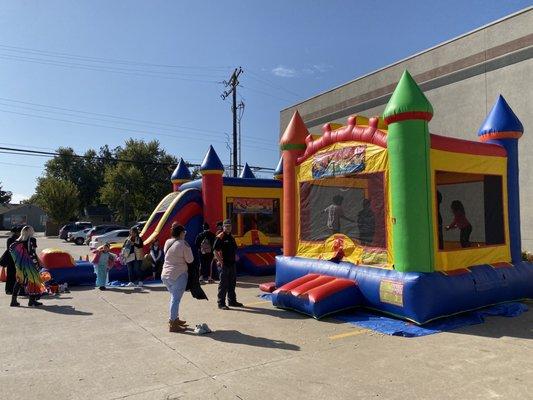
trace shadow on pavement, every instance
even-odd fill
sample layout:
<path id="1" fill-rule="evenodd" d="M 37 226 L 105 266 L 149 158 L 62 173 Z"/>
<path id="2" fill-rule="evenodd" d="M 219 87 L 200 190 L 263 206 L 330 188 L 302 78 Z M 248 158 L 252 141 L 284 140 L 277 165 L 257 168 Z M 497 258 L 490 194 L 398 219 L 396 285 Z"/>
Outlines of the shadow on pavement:
<path id="1" fill-rule="evenodd" d="M 248 335 L 235 330 L 217 330 L 213 332 L 200 337 L 208 338 L 217 341 L 228 343 L 247 345 L 257 347 L 272 348 L 295 351 L 299 351 L 300 347 L 296 345 L 285 342 L 281 340 L 272 339 Z M 183 334 L 198 336 L 190 331 L 189 330 Z"/>
<path id="2" fill-rule="evenodd" d="M 94 313 L 77 310 L 71 305 L 48 305 L 44 304 L 39 307 L 35 307 L 35 309 L 58 314 L 69 315 L 76 315 L 87 316 L 92 315 Z"/>
<path id="3" fill-rule="evenodd" d="M 268 315 L 274 317 L 285 319 L 299 320 L 303 319 L 307 319 L 311 318 L 305 315 L 290 311 L 281 309 L 264 308 L 247 306 L 243 307 L 235 308 L 230 308 L 230 311 L 224 311 L 227 312 L 235 311 L 255 314 Z"/>
<path id="4" fill-rule="evenodd" d="M 143 290 L 136 288 L 132 290 L 131 288 L 123 287 L 107 287 L 105 291 L 102 291 L 102 293 L 109 292 L 115 292 L 122 293 L 127 295 L 138 294 L 148 294 L 149 292 L 150 291 Z"/>

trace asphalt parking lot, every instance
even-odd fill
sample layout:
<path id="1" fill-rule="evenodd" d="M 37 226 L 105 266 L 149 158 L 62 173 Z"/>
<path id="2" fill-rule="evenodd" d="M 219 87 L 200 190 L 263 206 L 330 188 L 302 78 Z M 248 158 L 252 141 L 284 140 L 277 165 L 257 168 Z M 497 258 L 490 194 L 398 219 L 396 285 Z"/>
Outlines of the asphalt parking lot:
<path id="1" fill-rule="evenodd" d="M 319 321 L 288 311 L 279 310 L 259 297 L 258 284 L 268 278 L 243 277 L 239 279 L 237 293 L 246 308 L 223 311 L 216 307 L 216 284 L 204 285 L 210 301 L 196 301 L 186 292 L 180 314 L 193 326 L 204 321 L 215 332 L 202 336 L 186 333 L 169 333 L 166 326 L 168 295 L 163 285 L 147 285 L 143 289 L 117 288 L 103 292 L 89 288 L 73 288 L 71 293 L 43 299 L 43 308 L 28 308 L 23 300 L 21 308 L 10 308 L 1 283 L 0 311 L 0 395 L 1 399 L 250 399 L 371 399 L 533 399 L 533 310 L 514 318 L 491 317 L 483 324 L 462 328 L 456 331 L 417 338 L 386 336 L 329 318 Z M 56 247 L 67 249 L 76 259 L 88 255 L 88 247 L 68 244 L 58 240 L 39 237 L 39 248 Z M 1 239 L 0 250 L 5 249 L 5 239 Z"/>

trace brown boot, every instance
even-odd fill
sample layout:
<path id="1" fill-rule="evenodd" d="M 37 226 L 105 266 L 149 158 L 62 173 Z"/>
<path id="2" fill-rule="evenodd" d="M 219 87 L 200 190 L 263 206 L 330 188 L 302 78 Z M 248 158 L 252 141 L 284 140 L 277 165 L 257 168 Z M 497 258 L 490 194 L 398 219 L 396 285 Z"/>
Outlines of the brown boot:
<path id="1" fill-rule="evenodd" d="M 169 321 L 169 332 L 182 332 L 186 330 L 186 328 L 178 323 L 178 319 L 177 319 L 173 321 Z"/>
<path id="2" fill-rule="evenodd" d="M 182 326 L 186 326 L 187 325 L 186 321 L 182 320 L 179 319 L 179 316 L 176 320 L 178 324 Z"/>

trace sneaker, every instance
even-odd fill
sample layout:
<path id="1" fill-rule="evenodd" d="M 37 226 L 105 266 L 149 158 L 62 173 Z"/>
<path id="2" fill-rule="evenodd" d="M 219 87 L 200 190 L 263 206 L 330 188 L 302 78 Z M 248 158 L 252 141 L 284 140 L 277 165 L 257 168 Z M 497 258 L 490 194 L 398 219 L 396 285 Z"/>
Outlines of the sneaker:
<path id="1" fill-rule="evenodd" d="M 230 305 L 228 306 L 235 307 L 244 307 L 244 305 L 242 303 L 238 302 L 233 302 L 228 304 Z"/>
<path id="2" fill-rule="evenodd" d="M 225 305 L 219 305 L 218 308 L 222 310 L 229 310 L 229 307 Z"/>
<path id="3" fill-rule="evenodd" d="M 204 324 L 203 322 L 202 327 L 206 333 L 211 333 L 212 331 L 205 322 Z"/>
<path id="4" fill-rule="evenodd" d="M 127 283 L 125 286 L 128 287 L 133 287 L 136 285 L 132 282 Z"/>
<path id="5" fill-rule="evenodd" d="M 11 302 L 10 305 L 12 307 L 19 307 L 20 305 L 20 303 L 16 302 Z"/>

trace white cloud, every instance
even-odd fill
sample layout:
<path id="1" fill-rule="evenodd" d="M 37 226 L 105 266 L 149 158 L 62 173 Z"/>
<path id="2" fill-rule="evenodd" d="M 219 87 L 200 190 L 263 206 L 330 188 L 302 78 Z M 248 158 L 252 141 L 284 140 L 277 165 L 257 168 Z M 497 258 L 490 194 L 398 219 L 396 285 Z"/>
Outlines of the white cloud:
<path id="1" fill-rule="evenodd" d="M 297 76 L 297 72 L 294 68 L 290 68 L 280 65 L 273 69 L 272 68 L 272 73 L 277 76 L 287 78 L 291 78 Z"/>

